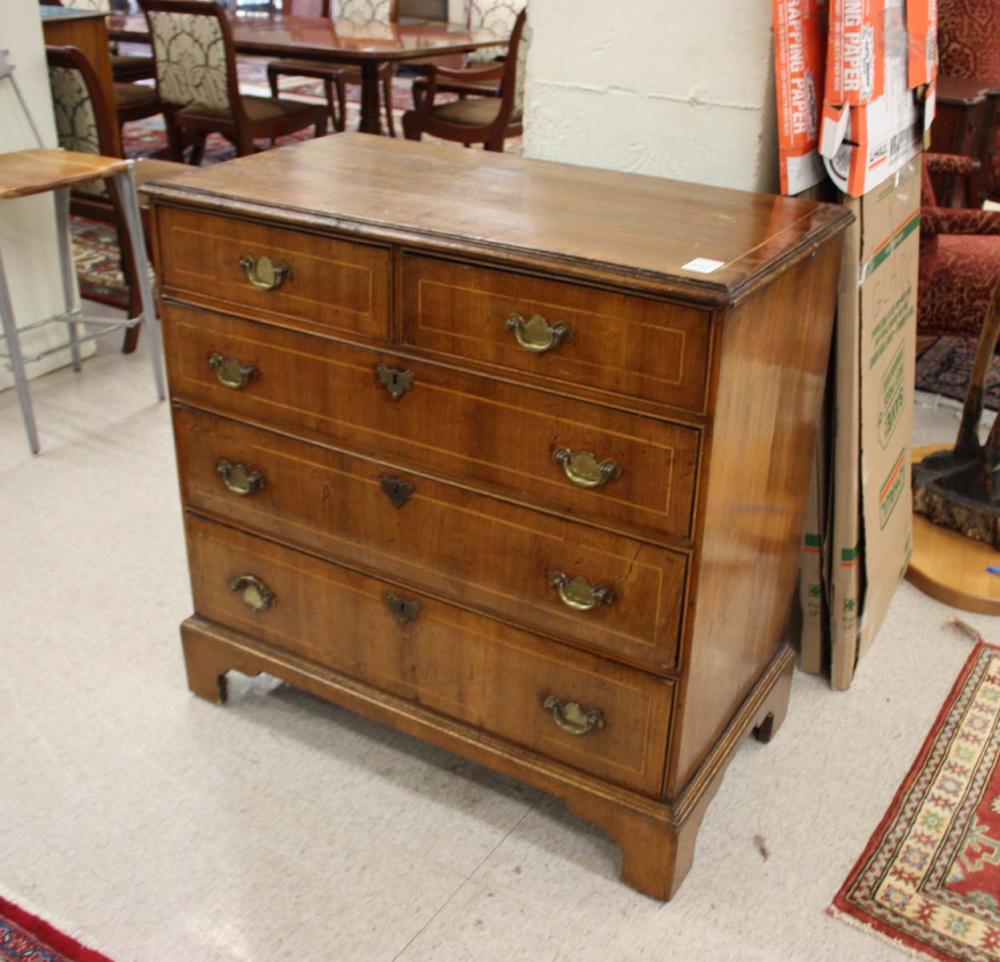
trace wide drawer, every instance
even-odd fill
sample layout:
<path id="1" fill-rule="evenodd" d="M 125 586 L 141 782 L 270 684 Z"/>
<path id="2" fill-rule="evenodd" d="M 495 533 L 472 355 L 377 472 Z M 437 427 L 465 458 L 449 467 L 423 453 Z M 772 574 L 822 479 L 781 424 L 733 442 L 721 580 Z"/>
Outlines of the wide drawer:
<path id="1" fill-rule="evenodd" d="M 402 315 L 405 340 L 419 347 L 464 359 L 473 359 L 560 380 L 573 387 L 604 390 L 698 411 L 704 406 L 710 335 L 709 313 L 701 309 L 520 274 L 409 254 L 402 257 Z"/>
<path id="2" fill-rule="evenodd" d="M 187 529 L 195 607 L 199 615 L 496 735 L 614 782 L 651 794 L 661 791 L 672 700 L 672 684 L 667 680 L 545 640 L 468 611 L 422 597 L 333 564 L 189 515 Z"/>
<path id="3" fill-rule="evenodd" d="M 188 408 L 174 408 L 174 424 L 184 505 L 350 564 L 362 566 L 509 621 L 664 670 L 675 666 L 685 585 L 686 555 L 527 509 L 350 454 L 294 440 Z"/>
<path id="4" fill-rule="evenodd" d="M 164 293 L 204 303 L 230 305 L 242 312 L 278 318 L 289 324 L 309 329 L 353 332 L 385 340 L 389 329 L 389 250 L 199 211 L 161 205 L 157 207 L 157 225 L 162 289 Z M 264 257 L 280 272 L 268 272 Z"/>
<path id="5" fill-rule="evenodd" d="M 397 459 L 401 464 L 526 503 L 652 538 L 688 537 L 691 525 L 699 435 L 698 430 L 578 401 L 425 362 L 405 360 L 377 351 L 168 303 L 163 309 L 172 392 L 177 399 L 247 418 L 265 426 L 308 429 L 365 456 Z M 615 470 L 597 471 L 597 462 Z"/>

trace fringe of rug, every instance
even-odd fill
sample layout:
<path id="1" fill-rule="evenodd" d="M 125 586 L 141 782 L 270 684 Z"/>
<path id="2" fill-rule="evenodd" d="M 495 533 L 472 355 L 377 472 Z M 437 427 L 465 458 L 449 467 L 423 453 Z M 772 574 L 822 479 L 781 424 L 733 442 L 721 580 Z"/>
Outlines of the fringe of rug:
<path id="1" fill-rule="evenodd" d="M 44 911 L 29 898 L 0 887 L 0 915 L 5 915 L 14 923 L 25 929 L 40 941 L 48 944 L 57 951 L 78 962 L 113 962 L 108 956 L 86 944 L 92 940 L 77 927 L 57 917 L 53 918 L 50 912 Z"/>
<path id="2" fill-rule="evenodd" d="M 834 905 L 829 905 L 824 913 L 831 918 L 841 921 L 856 930 L 872 936 L 884 944 L 888 945 L 914 959 L 925 960 L 929 958 L 937 961 L 939 956 L 930 951 L 919 948 L 900 938 L 896 938 L 855 917 L 851 914 L 840 909 Z"/>

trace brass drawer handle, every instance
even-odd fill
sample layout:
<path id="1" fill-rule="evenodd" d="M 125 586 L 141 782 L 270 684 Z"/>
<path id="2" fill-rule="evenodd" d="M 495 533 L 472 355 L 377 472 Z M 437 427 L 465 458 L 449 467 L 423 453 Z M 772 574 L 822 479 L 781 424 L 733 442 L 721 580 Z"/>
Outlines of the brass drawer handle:
<path id="1" fill-rule="evenodd" d="M 393 400 L 398 400 L 411 388 L 414 378 L 414 373 L 409 370 L 402 370 L 379 363 L 376 367 L 376 373 L 380 382 Z"/>
<path id="2" fill-rule="evenodd" d="M 609 481 L 618 479 L 621 475 L 621 469 L 613 460 L 607 459 L 599 462 L 593 453 L 585 451 L 575 453 L 567 447 L 560 447 L 554 451 L 552 457 L 554 462 L 562 466 L 567 478 L 576 485 L 587 488 L 601 487 Z"/>
<path id="3" fill-rule="evenodd" d="M 602 712 L 598 709 L 585 710 L 578 702 L 572 701 L 561 703 L 557 697 L 550 694 L 544 698 L 542 705 L 543 709 L 551 713 L 554 721 L 561 729 L 573 735 L 580 736 L 585 735 L 595 728 L 603 729 L 605 724 Z"/>
<path id="4" fill-rule="evenodd" d="M 421 606 L 419 602 L 412 600 L 405 599 L 391 592 L 385 593 L 385 601 L 388 608 L 396 617 L 400 624 L 404 625 L 415 619 L 419 614 L 421 610 Z"/>
<path id="5" fill-rule="evenodd" d="M 611 604 L 614 599 L 613 591 L 605 585 L 594 585 L 582 576 L 571 577 L 563 572 L 559 571 L 551 571 L 548 576 L 549 583 L 552 587 L 557 588 L 560 599 L 569 608 L 580 611 L 588 611 L 604 605 Z"/>
<path id="6" fill-rule="evenodd" d="M 231 591 L 241 593 L 243 601 L 256 613 L 262 612 L 272 607 L 277 599 L 274 593 L 258 576 L 250 574 L 244 574 L 231 581 L 229 587 Z"/>
<path id="7" fill-rule="evenodd" d="M 238 463 L 234 465 L 227 460 L 223 459 L 217 463 L 217 473 L 222 477 L 226 487 L 231 492 L 239 496 L 248 496 L 256 493 L 265 487 L 265 480 L 263 474 L 258 470 L 249 471 L 243 464 Z"/>
<path id="8" fill-rule="evenodd" d="M 553 349 L 572 337 L 571 328 L 563 322 L 551 326 L 543 316 L 535 314 L 528 321 L 521 315 L 515 312 L 508 317 L 505 324 L 507 331 L 512 331 L 519 346 L 532 353 L 543 353 Z"/>
<path id="9" fill-rule="evenodd" d="M 244 388 L 259 373 L 255 365 L 242 363 L 236 356 L 223 357 L 220 353 L 215 352 L 208 357 L 208 365 L 213 369 L 219 382 L 224 386 L 230 389 L 237 390 Z"/>
<path id="10" fill-rule="evenodd" d="M 265 255 L 255 259 L 251 254 L 243 254 L 239 261 L 239 265 L 244 269 L 247 278 L 255 288 L 268 291 L 278 289 L 287 280 L 291 278 L 291 266 L 282 261 L 274 262 Z"/>

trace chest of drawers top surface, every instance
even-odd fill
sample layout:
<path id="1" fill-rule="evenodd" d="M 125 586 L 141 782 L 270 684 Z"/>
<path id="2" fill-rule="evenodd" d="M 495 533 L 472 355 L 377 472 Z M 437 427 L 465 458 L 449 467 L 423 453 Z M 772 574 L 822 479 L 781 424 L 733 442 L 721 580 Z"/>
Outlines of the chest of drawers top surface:
<path id="1" fill-rule="evenodd" d="M 143 188 L 158 199 L 240 212 L 307 228 L 325 228 L 392 242 L 418 241 L 443 251 L 456 246 L 465 254 L 481 253 L 560 274 L 588 270 L 609 281 L 622 281 L 708 303 L 729 303 L 761 285 L 775 271 L 809 254 L 817 244 L 839 232 L 852 217 L 845 209 L 802 200 L 704 186 L 664 179 L 403 141 L 379 141 L 362 134 L 341 134 L 198 170 Z M 684 267 L 699 258 L 720 264 L 710 273 Z"/>

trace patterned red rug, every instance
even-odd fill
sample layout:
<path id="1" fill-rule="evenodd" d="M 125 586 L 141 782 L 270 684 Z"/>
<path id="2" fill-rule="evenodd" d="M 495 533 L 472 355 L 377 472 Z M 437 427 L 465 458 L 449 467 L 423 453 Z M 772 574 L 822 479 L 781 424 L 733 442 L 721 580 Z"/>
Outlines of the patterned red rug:
<path id="1" fill-rule="evenodd" d="M 1000 959 L 1000 678 L 1000 649 L 980 640 L 965 665 L 902 786 L 834 902 L 831 914 L 841 913 L 911 952 L 950 962 L 995 962 Z"/>
<path id="2" fill-rule="evenodd" d="M 108 957 L 82 945 L 76 940 L 10 902 L 0 898 L 0 962 L 112 962 Z"/>

